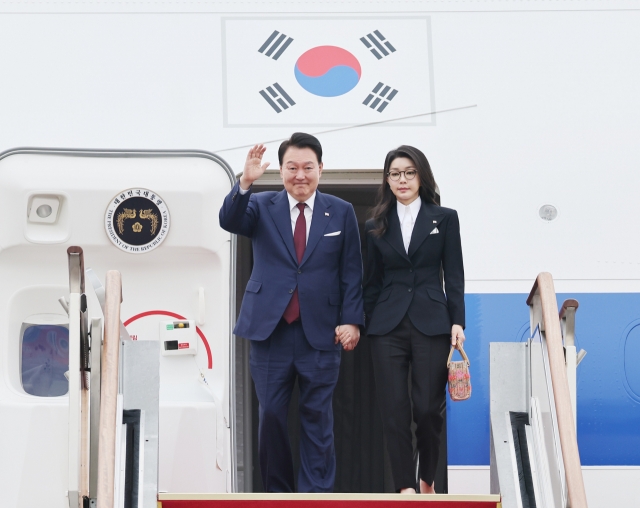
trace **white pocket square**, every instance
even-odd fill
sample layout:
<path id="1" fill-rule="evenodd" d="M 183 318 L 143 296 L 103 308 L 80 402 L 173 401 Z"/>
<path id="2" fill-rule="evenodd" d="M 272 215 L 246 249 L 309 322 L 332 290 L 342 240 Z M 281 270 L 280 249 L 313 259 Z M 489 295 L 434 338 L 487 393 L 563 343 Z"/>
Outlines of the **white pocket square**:
<path id="1" fill-rule="evenodd" d="M 438 234 L 439 232 L 439 231 L 437 227 L 433 229 L 430 234 L 432 235 L 433 234 Z"/>
<path id="2" fill-rule="evenodd" d="M 341 234 L 341 231 L 337 231 L 335 232 L 330 233 L 323 235 L 326 236 L 336 236 Z"/>

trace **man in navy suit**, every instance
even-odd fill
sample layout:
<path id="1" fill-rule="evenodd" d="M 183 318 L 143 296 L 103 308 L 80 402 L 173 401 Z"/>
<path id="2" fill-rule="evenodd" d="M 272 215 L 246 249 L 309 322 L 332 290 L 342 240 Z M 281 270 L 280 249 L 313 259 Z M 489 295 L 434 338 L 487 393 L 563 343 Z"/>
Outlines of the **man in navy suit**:
<path id="1" fill-rule="evenodd" d="M 296 377 L 300 388 L 299 408 L 301 423 L 300 452 L 301 465 L 298 476 L 298 492 L 332 492 L 335 476 L 335 454 L 333 436 L 332 394 L 338 379 L 341 349 L 352 350 L 360 338 L 359 326 L 364 325 L 362 290 L 362 266 L 359 231 L 353 207 L 339 198 L 319 192 L 317 188 L 322 171 L 322 149 L 318 140 L 309 134 L 295 133 L 280 145 L 278 154 L 284 191 L 252 193 L 251 186 L 265 171 L 270 163 L 261 163 L 266 147 L 257 144 L 249 151 L 243 174 L 226 198 L 219 214 L 221 227 L 232 233 L 244 235 L 252 239 L 254 266 L 247 285 L 234 334 L 251 340 L 250 366 L 259 402 L 259 456 L 264 487 L 267 492 L 294 492 L 293 464 L 287 428 L 288 407 Z"/>

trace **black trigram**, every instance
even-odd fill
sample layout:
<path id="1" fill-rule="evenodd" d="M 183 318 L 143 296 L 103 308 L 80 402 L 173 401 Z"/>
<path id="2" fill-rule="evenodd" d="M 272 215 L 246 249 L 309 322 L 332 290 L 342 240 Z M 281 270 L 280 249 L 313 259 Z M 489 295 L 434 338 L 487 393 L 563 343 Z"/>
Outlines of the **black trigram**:
<path id="1" fill-rule="evenodd" d="M 391 100 L 397 95 L 398 91 L 380 82 L 373 88 L 373 90 L 362 103 L 372 109 L 377 109 L 378 112 L 382 112 L 388 105 Z"/>
<path id="2" fill-rule="evenodd" d="M 259 49 L 258 51 L 268 57 L 272 57 L 276 61 L 293 41 L 293 39 L 275 30 L 267 39 Z"/>
<path id="3" fill-rule="evenodd" d="M 363 43 L 378 60 L 396 51 L 393 45 L 388 41 L 385 38 L 378 30 L 374 30 L 373 33 L 370 33 L 360 39 Z"/>
<path id="4" fill-rule="evenodd" d="M 283 111 L 296 104 L 293 100 L 278 83 L 275 83 L 271 86 L 269 86 L 259 92 L 260 94 L 273 109 L 278 113 Z"/>

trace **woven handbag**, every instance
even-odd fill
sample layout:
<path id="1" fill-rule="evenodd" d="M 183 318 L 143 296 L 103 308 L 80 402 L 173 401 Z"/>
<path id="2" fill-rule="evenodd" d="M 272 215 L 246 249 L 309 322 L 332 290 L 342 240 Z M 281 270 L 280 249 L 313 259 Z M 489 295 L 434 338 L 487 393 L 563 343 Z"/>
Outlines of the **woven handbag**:
<path id="1" fill-rule="evenodd" d="M 458 348 L 463 359 L 462 361 L 452 361 L 452 357 L 455 347 L 451 346 L 447 363 L 448 373 L 448 390 L 452 401 L 461 401 L 469 399 L 471 395 L 471 387 L 469 367 L 470 363 L 468 358 L 462 346 Z"/>

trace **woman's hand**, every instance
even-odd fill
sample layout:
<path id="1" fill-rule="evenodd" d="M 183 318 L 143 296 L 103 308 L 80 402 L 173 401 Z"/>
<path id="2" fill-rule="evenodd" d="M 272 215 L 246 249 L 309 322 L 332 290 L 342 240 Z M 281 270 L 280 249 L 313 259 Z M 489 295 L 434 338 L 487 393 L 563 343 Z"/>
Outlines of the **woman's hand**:
<path id="1" fill-rule="evenodd" d="M 354 349 L 359 341 L 360 337 L 360 331 L 357 325 L 346 324 L 337 326 L 335 330 L 335 343 L 340 342 L 342 346 L 345 351 L 350 351 Z"/>
<path id="2" fill-rule="evenodd" d="M 454 324 L 451 330 L 451 344 L 457 348 L 461 347 L 466 339 L 464 333 L 462 326 Z"/>

